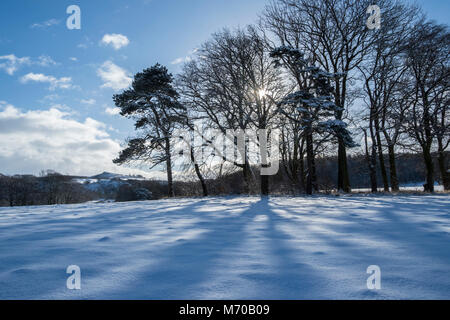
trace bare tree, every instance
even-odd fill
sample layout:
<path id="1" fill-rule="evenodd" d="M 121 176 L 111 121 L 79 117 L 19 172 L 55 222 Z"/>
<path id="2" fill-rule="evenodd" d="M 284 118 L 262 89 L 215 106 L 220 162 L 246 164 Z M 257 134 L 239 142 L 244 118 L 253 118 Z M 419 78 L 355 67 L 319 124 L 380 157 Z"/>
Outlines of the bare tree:
<path id="1" fill-rule="evenodd" d="M 263 15 L 263 25 L 275 35 L 278 43 L 299 49 L 312 57 L 324 70 L 341 76 L 334 78 L 335 92 L 335 102 L 341 109 L 334 114 L 337 121 L 345 118 L 347 108 L 350 104 L 349 84 L 355 77 L 356 68 L 361 64 L 370 50 L 376 38 L 376 32 L 365 27 L 368 18 L 367 9 L 373 2 L 369 0 L 278 0 L 272 2 L 266 9 Z M 339 139 L 338 154 L 338 189 L 348 192 L 351 190 L 347 163 L 347 154 L 344 140 Z M 388 0 L 376 1 L 383 11 L 388 11 L 394 5 L 394 1 Z"/>
<path id="2" fill-rule="evenodd" d="M 368 123 L 372 144 L 375 148 L 378 155 L 379 164 L 384 190 L 389 192 L 389 183 L 383 150 L 384 142 L 381 135 L 383 135 L 388 149 L 391 187 L 394 192 L 399 190 L 395 159 L 395 146 L 400 134 L 401 122 L 404 118 L 405 109 L 402 105 L 394 111 L 402 111 L 398 113 L 393 112 L 394 104 L 400 103 L 397 92 L 402 83 L 407 67 L 404 62 L 403 57 L 407 38 L 411 33 L 418 14 L 418 8 L 397 4 L 388 10 L 383 10 L 383 22 L 370 51 L 365 59 L 358 67 L 362 75 L 368 108 Z"/>
<path id="3" fill-rule="evenodd" d="M 365 149 L 366 161 L 368 165 L 370 179 L 371 187 L 371 191 L 374 192 L 378 192 L 377 182 L 376 169 L 376 145 L 374 142 L 373 138 L 373 134 L 371 131 L 371 150 L 369 151 L 368 135 L 367 130 L 366 128 L 362 128 L 363 134 L 364 132 Z M 373 126 L 369 126 L 369 128 L 373 128 Z"/>
<path id="4" fill-rule="evenodd" d="M 180 135 L 178 143 L 184 144 L 188 148 L 183 147 L 181 152 L 183 152 L 187 149 L 188 155 L 187 160 L 187 164 L 183 167 L 187 170 L 192 167 L 201 185 L 203 194 L 205 197 L 209 194 L 206 182 L 203 174 L 201 168 L 205 164 L 198 161 L 199 158 L 203 158 L 204 154 L 202 149 L 203 145 L 199 147 L 195 145 L 195 134 L 199 133 L 197 128 L 195 124 L 195 116 L 191 115 L 191 110 L 185 108 L 180 116 L 180 124 L 183 129 L 189 130 L 189 135 Z"/>
<path id="5" fill-rule="evenodd" d="M 446 117 L 446 109 L 448 109 L 448 101 L 447 97 L 449 89 L 450 77 L 449 65 L 450 45 L 450 35 L 448 31 L 448 27 L 441 25 L 437 25 L 431 22 L 423 22 L 416 25 L 413 33 L 408 42 L 407 53 L 407 62 L 410 79 L 411 101 L 412 106 L 409 113 L 408 124 L 408 132 L 412 138 L 414 138 L 421 147 L 426 169 L 426 184 L 424 185 L 425 191 L 433 192 L 435 177 L 432 150 L 434 139 L 438 136 L 443 136 L 440 130 L 447 131 L 448 137 L 448 125 Z M 435 128 L 443 128 L 438 130 Z"/>
<path id="6" fill-rule="evenodd" d="M 218 130 L 226 136 L 227 130 L 245 130 L 269 129 L 277 114 L 277 100 L 281 97 L 283 89 L 279 74 L 272 64 L 265 46 L 265 42 L 261 35 L 252 26 L 244 30 L 240 29 L 233 32 L 225 30 L 216 34 L 199 49 L 197 59 L 186 64 L 183 72 L 180 76 L 180 85 L 183 98 L 197 114 L 197 118 L 204 121 L 208 127 Z M 242 169 L 246 187 L 246 194 L 250 191 L 252 175 L 247 147 L 242 157 L 243 163 L 233 163 Z M 261 176 L 261 194 L 265 195 L 269 193 L 268 176 Z"/>
<path id="7" fill-rule="evenodd" d="M 450 144 L 450 112 L 449 108 L 450 102 L 449 92 L 447 88 L 447 90 L 439 90 L 439 94 L 436 100 L 437 108 L 439 111 L 434 114 L 433 127 L 438 145 L 438 162 L 441 175 L 442 183 L 445 190 L 450 190 L 450 171 L 448 161 L 448 152 L 447 150 Z"/>
<path id="8" fill-rule="evenodd" d="M 344 141 L 346 147 L 355 145 L 347 128 L 347 124 L 340 120 L 331 120 L 330 118 L 341 109 L 333 101 L 333 93 L 335 89 L 330 83 L 332 79 L 335 79 L 338 75 L 326 72 L 311 63 L 300 50 L 286 46 L 282 46 L 272 50 L 271 55 L 275 60 L 277 66 L 283 67 L 288 70 L 297 83 L 297 91 L 289 94 L 279 103 L 281 107 L 288 106 L 288 110 L 283 110 L 283 114 L 292 121 L 298 121 L 301 125 L 301 129 L 305 137 L 307 160 L 306 194 L 312 194 L 313 188 L 317 190 L 317 184 L 315 162 L 315 149 L 314 134 L 331 134 L 339 140 Z M 292 111 L 296 116 L 291 116 Z"/>
<path id="9" fill-rule="evenodd" d="M 304 165 L 305 149 L 305 142 L 300 119 L 296 118 L 293 120 L 285 116 L 280 116 L 281 139 L 280 144 L 280 152 L 282 165 L 288 178 L 292 184 L 292 190 L 294 194 L 300 191 L 305 191 L 306 187 L 306 178 Z M 291 118 L 300 115 L 294 111 L 295 107 L 287 105 L 286 108 L 292 109 L 285 111 L 291 115 Z"/>

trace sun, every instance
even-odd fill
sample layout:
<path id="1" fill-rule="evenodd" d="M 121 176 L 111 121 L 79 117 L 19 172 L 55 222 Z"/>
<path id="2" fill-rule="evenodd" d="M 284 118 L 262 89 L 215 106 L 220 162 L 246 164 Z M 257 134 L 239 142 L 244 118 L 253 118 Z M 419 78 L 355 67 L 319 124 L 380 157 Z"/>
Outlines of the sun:
<path id="1" fill-rule="evenodd" d="M 267 91 L 264 89 L 260 89 L 258 92 L 260 98 L 264 98 L 267 94 Z"/>

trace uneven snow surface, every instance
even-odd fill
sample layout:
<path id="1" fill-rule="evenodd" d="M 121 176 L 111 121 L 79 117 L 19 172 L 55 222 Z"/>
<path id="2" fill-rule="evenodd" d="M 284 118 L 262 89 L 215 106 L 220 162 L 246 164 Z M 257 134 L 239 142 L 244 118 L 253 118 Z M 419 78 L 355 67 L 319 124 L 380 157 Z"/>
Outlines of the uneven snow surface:
<path id="1" fill-rule="evenodd" d="M 450 197 L 446 195 L 427 196 L 368 196 L 259 199 L 255 197 L 170 200 L 126 203 L 93 203 L 73 205 L 12 208 L 0 208 L 0 299 L 450 299 Z M 77 264 L 81 269 L 81 290 L 66 289 L 66 267 Z M 381 269 L 381 290 L 368 290 L 366 282 L 369 275 L 366 271 L 369 265 L 378 265 Z"/>

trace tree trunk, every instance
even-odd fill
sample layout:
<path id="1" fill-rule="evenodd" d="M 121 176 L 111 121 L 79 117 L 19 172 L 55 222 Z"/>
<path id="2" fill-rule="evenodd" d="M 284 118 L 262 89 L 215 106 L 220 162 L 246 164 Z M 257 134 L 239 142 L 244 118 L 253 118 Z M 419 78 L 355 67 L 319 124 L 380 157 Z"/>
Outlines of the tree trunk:
<path id="1" fill-rule="evenodd" d="M 307 134 L 306 140 L 307 158 L 307 177 L 306 188 L 306 192 L 308 195 L 312 195 L 313 191 L 314 179 L 314 152 L 312 134 L 309 129 L 309 131 Z"/>
<path id="2" fill-rule="evenodd" d="M 425 148 L 423 151 L 423 155 L 425 163 L 426 169 L 426 183 L 424 186 L 424 191 L 427 192 L 434 192 L 434 168 L 432 156 L 430 150 L 430 148 Z"/>
<path id="3" fill-rule="evenodd" d="M 203 196 L 207 197 L 208 195 L 208 191 L 207 186 L 203 177 L 200 170 L 199 166 L 195 160 L 194 149 L 192 146 L 190 151 L 191 155 L 191 160 L 194 165 L 194 168 L 197 176 L 201 184 L 203 193 Z"/>
<path id="4" fill-rule="evenodd" d="M 395 148 L 393 144 L 389 144 L 388 146 L 389 158 L 390 174 L 390 178 L 391 188 L 393 192 L 398 192 L 399 190 L 399 183 L 397 173 L 396 165 Z"/>
<path id="5" fill-rule="evenodd" d="M 300 149 L 299 145 L 299 141 L 297 137 L 295 137 L 294 140 L 294 148 L 292 160 L 292 170 L 291 168 L 292 174 L 292 178 L 294 193 L 295 195 L 302 188 L 301 183 L 299 180 L 299 169 L 300 165 L 299 154 Z"/>
<path id="6" fill-rule="evenodd" d="M 375 129 L 376 142 L 378 150 L 379 162 L 380 170 L 382 178 L 384 189 L 385 192 L 389 192 L 389 182 L 387 176 L 387 172 L 385 164 L 383 151 L 381 139 L 380 130 L 378 123 L 378 117 L 376 117 L 375 120 Z"/>
<path id="7" fill-rule="evenodd" d="M 338 190 L 350 193 L 351 191 L 348 167 L 346 148 L 343 138 L 339 136 L 338 141 Z M 346 81 L 347 80 L 343 80 L 342 85 L 340 80 L 336 79 L 335 82 L 336 85 L 335 90 L 335 101 L 336 105 L 342 108 L 342 111 L 338 111 L 336 114 L 336 120 L 342 120 L 343 115 L 343 111 L 345 107 Z"/>
<path id="8" fill-rule="evenodd" d="M 267 175 L 261 175 L 261 195 L 263 196 L 265 196 L 269 195 L 269 176 Z"/>
<path id="9" fill-rule="evenodd" d="M 306 183 L 305 164 L 303 150 L 300 154 L 299 161 L 299 173 L 301 189 L 304 190 L 306 190 Z"/>
<path id="10" fill-rule="evenodd" d="M 431 153 L 431 147 L 433 140 L 431 125 L 431 118 L 429 113 L 430 103 L 429 105 L 427 94 L 426 96 L 425 91 L 422 87 L 422 92 L 424 108 L 423 113 L 423 124 L 425 136 L 424 142 L 422 144 L 423 153 L 426 169 L 426 183 L 424 186 L 424 192 L 434 192 L 434 168 L 433 159 Z"/>
<path id="11" fill-rule="evenodd" d="M 173 187 L 173 183 L 172 164 L 170 142 L 170 138 L 166 138 L 165 141 L 166 164 L 167 169 L 168 189 L 168 197 L 171 198 L 175 196 Z"/>
<path id="12" fill-rule="evenodd" d="M 260 175 L 260 192 L 261 196 L 265 196 L 269 195 L 269 176 L 267 175 L 263 175 L 262 173 L 262 169 L 265 168 L 269 167 L 268 162 L 269 162 L 268 155 L 269 141 L 269 137 L 265 133 L 263 138 L 261 135 L 258 135 L 259 142 L 260 148 L 261 170 Z M 263 132 L 265 132 L 265 125 L 261 128 L 263 128 Z"/>
<path id="13" fill-rule="evenodd" d="M 442 179 L 443 187 L 444 185 L 444 190 L 450 190 L 450 173 L 448 168 L 448 164 L 446 160 L 446 153 L 444 150 L 442 140 L 438 140 L 438 159 L 439 167 Z"/>
<path id="14" fill-rule="evenodd" d="M 250 171 L 249 165 L 247 161 L 246 160 L 243 166 L 242 171 L 244 179 L 243 193 L 245 194 L 249 194 L 250 192 L 250 174 L 249 169 Z"/>
<path id="15" fill-rule="evenodd" d="M 367 133 L 364 129 L 365 148 L 366 154 L 366 159 L 368 164 L 370 181 L 371 183 L 371 191 L 375 194 L 378 190 L 377 186 L 376 167 L 376 148 L 374 144 L 372 143 L 371 149 L 371 153 L 369 153 L 368 140 Z"/>
<path id="16" fill-rule="evenodd" d="M 312 159 L 312 183 L 313 187 L 316 192 L 319 192 L 319 187 L 317 181 L 316 167 L 315 158 L 315 154 L 313 150 Z"/>
<path id="17" fill-rule="evenodd" d="M 338 145 L 338 190 L 341 190 L 345 192 L 351 192 L 350 182 L 349 177 L 347 159 L 346 148 L 344 142 L 342 138 L 339 138 Z"/>

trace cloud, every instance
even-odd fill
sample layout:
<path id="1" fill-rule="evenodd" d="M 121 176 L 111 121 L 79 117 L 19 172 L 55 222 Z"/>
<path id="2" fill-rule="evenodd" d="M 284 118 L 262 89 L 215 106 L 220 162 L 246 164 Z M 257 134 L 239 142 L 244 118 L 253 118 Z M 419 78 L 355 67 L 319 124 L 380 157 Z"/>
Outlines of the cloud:
<path id="1" fill-rule="evenodd" d="M 19 80 L 23 83 L 34 82 L 35 82 L 49 83 L 49 90 L 54 90 L 58 88 L 63 89 L 69 89 L 74 87 L 72 83 L 72 81 L 71 77 L 62 77 L 58 79 L 58 78 L 52 76 L 48 76 L 41 73 L 38 74 L 34 73 L 28 73 Z"/>
<path id="2" fill-rule="evenodd" d="M 133 171 L 142 173 L 141 170 L 128 169 L 114 165 L 112 161 L 118 154 L 121 149 L 120 144 L 109 136 L 106 125 L 89 117 L 83 121 L 78 121 L 70 118 L 70 114 L 53 107 L 46 110 L 34 110 L 24 112 L 4 101 L 0 105 L 0 160 L 0 167 L 3 173 L 11 174 L 16 173 L 31 173 L 36 174 L 42 169 L 53 169 L 60 172 L 81 175 L 90 175 L 105 171 L 129 173 Z"/>
<path id="3" fill-rule="evenodd" d="M 171 62 L 171 64 L 175 65 L 187 62 L 189 62 L 193 59 L 191 57 L 187 56 L 185 57 L 181 57 L 176 59 Z"/>
<path id="4" fill-rule="evenodd" d="M 97 102 L 96 101 L 95 99 L 81 99 L 80 101 L 84 104 L 93 105 Z"/>
<path id="5" fill-rule="evenodd" d="M 53 101 L 60 99 L 60 96 L 58 94 L 54 93 L 47 95 L 43 97 L 44 98 L 40 100 L 40 102 Z"/>
<path id="6" fill-rule="evenodd" d="M 49 19 L 49 20 L 39 23 L 35 23 L 30 26 L 30 27 L 34 29 L 35 28 L 47 28 L 52 26 L 57 25 L 60 23 L 60 20 L 54 19 Z"/>
<path id="7" fill-rule="evenodd" d="M 106 61 L 97 71 L 98 76 L 102 79 L 104 83 L 101 87 L 104 88 L 111 88 L 117 91 L 128 88 L 131 85 L 132 81 L 131 77 L 129 77 L 127 71 L 121 68 L 110 61 Z"/>
<path id="8" fill-rule="evenodd" d="M 54 104 L 50 107 L 53 109 L 57 109 L 57 110 L 65 112 L 68 115 L 74 115 L 78 114 L 78 112 L 73 110 L 72 108 L 64 104 Z"/>
<path id="9" fill-rule="evenodd" d="M 72 61 L 74 61 L 74 62 L 78 61 L 78 58 L 74 57 L 73 57 L 68 58 Z"/>
<path id="10" fill-rule="evenodd" d="M 14 54 L 11 54 L 9 55 L 0 56 L 0 69 L 1 69 L 5 70 L 7 74 L 12 75 L 23 65 L 30 65 L 32 60 L 28 57 L 24 57 L 20 58 L 15 56 Z"/>
<path id="11" fill-rule="evenodd" d="M 23 66 L 27 66 L 34 65 L 45 67 L 57 65 L 58 63 L 54 61 L 51 57 L 46 55 L 42 55 L 35 59 L 28 57 L 23 57 L 19 58 L 13 54 L 8 55 L 0 56 L 0 69 L 5 70 L 7 74 L 12 75 L 19 69 Z"/>
<path id="12" fill-rule="evenodd" d="M 127 37 L 121 34 L 105 34 L 101 40 L 101 44 L 106 45 L 111 45 L 115 50 L 119 50 L 119 49 L 128 45 L 130 41 Z"/>
<path id="13" fill-rule="evenodd" d="M 171 64 L 176 65 L 183 63 L 189 62 L 192 61 L 192 55 L 194 55 L 198 50 L 197 48 L 189 52 L 187 56 L 181 57 L 178 58 L 172 61 Z"/>
<path id="14" fill-rule="evenodd" d="M 116 107 L 106 107 L 105 112 L 110 115 L 116 115 L 120 114 L 121 110 L 120 108 Z"/>
<path id="15" fill-rule="evenodd" d="M 77 45 L 78 48 L 86 49 L 91 46 L 93 45 L 93 43 L 91 39 L 89 37 L 85 36 L 83 42 Z"/>
<path id="16" fill-rule="evenodd" d="M 38 57 L 37 61 L 33 63 L 35 64 L 46 67 L 48 66 L 52 66 L 57 65 L 59 64 L 53 60 L 50 56 L 46 55 L 40 55 L 42 56 Z"/>

